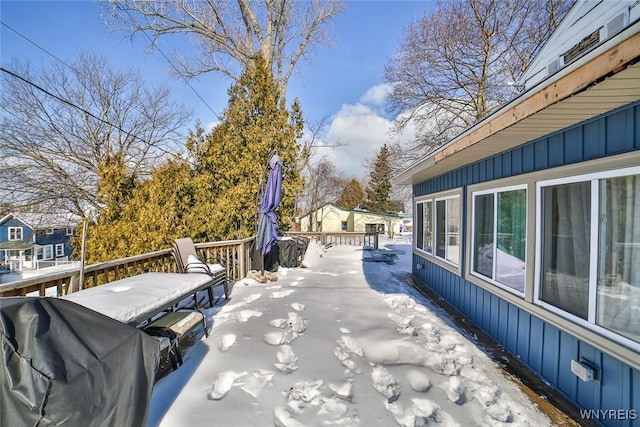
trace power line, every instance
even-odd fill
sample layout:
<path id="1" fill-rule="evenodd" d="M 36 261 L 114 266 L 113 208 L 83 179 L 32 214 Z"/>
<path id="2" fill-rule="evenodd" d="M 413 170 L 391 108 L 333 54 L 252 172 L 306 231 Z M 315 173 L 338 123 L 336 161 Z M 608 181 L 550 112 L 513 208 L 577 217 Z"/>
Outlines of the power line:
<path id="1" fill-rule="evenodd" d="M 81 72 L 58 57 L 11 26 L 0 20 L 0 24 L 1 24 L 11 31 L 48 55 L 71 70 L 74 73 L 79 76 L 83 76 L 92 82 L 95 86 L 100 86 L 100 83 L 94 80 L 92 76 L 84 76 Z M 79 109 L 108 125 L 115 127 L 128 135 L 132 135 L 132 134 L 109 122 L 103 119 L 96 117 L 92 114 L 78 106 L 71 103 L 67 100 L 59 99 L 60 101 Z M 134 135 L 134 137 L 151 147 L 154 147 L 167 154 L 171 154 L 175 157 L 180 157 L 175 154 L 169 152 L 154 144 Z M 80 78 L 79 82 L 87 91 L 92 92 L 91 88 L 87 88 Z M 21 77 L 19 78 L 36 87 L 38 86 Z M 137 106 L 132 106 L 141 113 L 145 112 Z M 42 90 L 46 93 L 42 88 L 38 87 L 38 89 Z M 48 92 L 49 96 L 55 96 Z M 104 113 L 106 116 L 106 111 Z"/>
<path id="2" fill-rule="evenodd" d="M 182 74 L 173 63 L 172 63 L 159 46 L 157 42 L 156 44 L 153 39 L 149 36 L 145 30 L 140 30 L 147 38 L 151 44 L 163 56 L 167 62 L 174 70 L 184 81 L 191 89 L 194 93 L 213 114 L 220 120 L 220 117 L 209 105 L 193 87 L 190 83 Z M 126 13 L 128 14 L 129 18 L 133 20 L 130 11 L 127 10 Z"/>
<path id="3" fill-rule="evenodd" d="M 220 119 L 220 117 L 204 99 L 195 89 L 190 83 L 179 71 L 175 65 L 174 65 L 160 48 L 157 43 L 154 43 L 152 38 L 144 31 L 141 32 L 148 38 L 150 42 L 160 53 L 168 63 L 184 81 L 187 85 L 200 100 L 212 113 L 216 118 Z M 0 20 L 0 23 L 8 29 L 48 55 L 78 74 L 82 74 L 71 66 L 46 49 L 6 23 Z"/>
<path id="4" fill-rule="evenodd" d="M 51 97 L 82 112 L 95 119 L 101 122 L 117 129 L 127 135 L 161 151 L 166 154 L 173 156 L 182 160 L 184 160 L 176 154 L 166 150 L 163 148 L 125 130 L 121 127 L 99 117 L 87 110 L 66 99 L 54 94 L 35 83 L 27 79 L 12 71 L 0 66 L 0 71 L 8 74 L 13 77 L 18 79 Z"/>
<path id="5" fill-rule="evenodd" d="M 21 33 L 4 22 L 0 20 L 0 24 L 1 24 L 34 46 L 47 54 L 73 71 L 79 74 L 73 67 L 63 61 L 52 53 L 50 52 Z"/>

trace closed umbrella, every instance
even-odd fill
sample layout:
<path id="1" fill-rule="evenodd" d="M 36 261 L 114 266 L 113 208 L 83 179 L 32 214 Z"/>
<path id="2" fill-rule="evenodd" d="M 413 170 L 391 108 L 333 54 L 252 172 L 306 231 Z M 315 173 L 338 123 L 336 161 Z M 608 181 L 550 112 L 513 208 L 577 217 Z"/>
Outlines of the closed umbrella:
<path id="1" fill-rule="evenodd" d="M 269 168 L 270 170 L 266 186 L 263 193 L 260 206 L 256 248 L 263 257 L 269 253 L 279 236 L 278 229 L 278 220 L 275 211 L 281 200 L 282 174 L 282 161 L 278 155 L 274 153 L 269 162 Z"/>

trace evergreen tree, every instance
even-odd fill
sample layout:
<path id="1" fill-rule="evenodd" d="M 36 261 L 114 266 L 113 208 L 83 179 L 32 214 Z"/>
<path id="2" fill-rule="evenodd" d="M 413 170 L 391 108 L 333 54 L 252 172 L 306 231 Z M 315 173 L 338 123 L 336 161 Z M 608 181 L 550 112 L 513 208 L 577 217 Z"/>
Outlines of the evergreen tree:
<path id="1" fill-rule="evenodd" d="M 276 151 L 283 162 L 282 199 L 277 211 L 280 227 L 286 226 L 295 216 L 295 195 L 301 191 L 304 181 L 297 167 L 300 148 L 295 139 L 302 137 L 303 123 L 301 110 L 297 99 L 289 112 L 274 80 L 262 57 L 258 56 L 242 75 L 239 82 L 229 89 L 229 103 L 222 116 L 222 122 L 208 134 L 192 135 L 188 144 L 188 148 L 196 163 L 198 191 L 196 195 L 197 203 L 192 213 L 201 221 L 194 221 L 196 239 L 204 241 L 243 238 L 256 234 L 256 215 L 259 204 L 260 183 L 265 185 L 268 174 L 268 163 L 271 155 Z"/>
<path id="2" fill-rule="evenodd" d="M 347 181 L 342 192 L 340 197 L 337 201 L 337 204 L 345 208 L 349 209 L 353 209 L 364 202 L 365 196 L 365 191 L 361 184 L 356 178 L 352 178 L 351 180 Z"/>
<path id="3" fill-rule="evenodd" d="M 393 211 L 397 204 L 390 201 L 391 193 L 391 177 L 392 171 L 389 147 L 385 144 L 380 150 L 377 155 L 372 169 L 370 172 L 370 181 L 366 189 L 366 199 L 362 206 L 369 211 L 384 213 Z"/>
<path id="4" fill-rule="evenodd" d="M 215 241 L 249 237 L 255 234 L 260 183 L 266 184 L 270 155 L 277 151 L 283 162 L 282 199 L 277 211 L 280 226 L 285 228 L 296 215 L 294 197 L 303 187 L 304 181 L 297 167 L 300 149 L 295 139 L 301 137 L 303 126 L 302 115 L 298 102 L 294 102 L 291 113 L 285 107 L 285 101 L 279 97 L 278 87 L 259 57 L 244 73 L 239 83 L 231 87 L 229 104 L 223 113 L 221 124 L 208 133 L 198 124 L 187 140 L 187 147 L 192 163 L 170 160 L 157 167 L 149 179 L 140 182 L 127 173 L 123 161 L 118 156 L 106 160 L 100 169 L 99 197 L 103 207 L 95 223 L 90 224 L 87 240 L 87 263 L 93 263 L 167 248 L 174 238 L 189 236 L 196 241 Z M 80 239 L 76 239 L 74 247 L 79 254 Z"/>
<path id="5" fill-rule="evenodd" d="M 126 201 L 117 201 L 111 197 L 112 203 L 106 204 L 95 222 L 89 225 L 87 236 L 87 263 L 94 263 L 167 248 L 173 239 L 190 235 L 190 213 L 194 203 L 193 196 L 194 191 L 192 170 L 185 162 L 169 161 L 156 169 L 150 179 L 137 183 L 130 191 Z M 74 240 L 74 248 L 79 255 L 80 241 L 79 237 Z M 106 182 L 101 181 L 101 186 L 105 186 Z M 116 188 L 111 183 L 110 188 Z"/>

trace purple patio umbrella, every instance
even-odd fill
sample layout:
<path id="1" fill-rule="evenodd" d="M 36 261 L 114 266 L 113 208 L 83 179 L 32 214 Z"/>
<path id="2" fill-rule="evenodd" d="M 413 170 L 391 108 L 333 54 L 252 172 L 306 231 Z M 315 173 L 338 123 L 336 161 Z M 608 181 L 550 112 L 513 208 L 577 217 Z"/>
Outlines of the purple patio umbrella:
<path id="1" fill-rule="evenodd" d="M 281 200 L 282 174 L 282 161 L 278 155 L 274 154 L 271 158 L 269 164 L 270 172 L 264 192 L 262 196 L 259 214 L 259 218 L 256 247 L 259 250 L 263 257 L 270 252 L 272 247 L 279 236 L 278 229 L 278 222 L 275 210 L 278 206 Z"/>

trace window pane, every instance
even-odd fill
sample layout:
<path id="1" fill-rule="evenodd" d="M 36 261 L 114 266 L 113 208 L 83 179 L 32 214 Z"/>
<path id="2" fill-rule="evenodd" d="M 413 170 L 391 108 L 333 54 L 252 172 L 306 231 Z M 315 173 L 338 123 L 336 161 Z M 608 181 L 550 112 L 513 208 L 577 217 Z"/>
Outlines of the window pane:
<path id="1" fill-rule="evenodd" d="M 503 284 L 520 291 L 524 291 L 525 275 L 526 231 L 526 189 L 498 193 L 497 208 L 497 224 L 496 275 L 495 280 Z"/>
<path id="2" fill-rule="evenodd" d="M 441 200 L 436 202 L 436 255 L 442 258 L 445 258 L 446 252 L 446 200 Z"/>
<path id="3" fill-rule="evenodd" d="M 596 323 L 640 343 L 640 175 L 601 180 L 600 184 L 598 277 Z"/>
<path id="4" fill-rule="evenodd" d="M 424 202 L 424 250 L 429 253 L 432 253 L 433 240 L 432 211 L 432 201 Z"/>
<path id="5" fill-rule="evenodd" d="M 494 229 L 494 194 L 487 194 L 474 197 L 474 204 L 475 213 L 474 224 L 474 271 L 487 277 L 493 278 Z"/>
<path id="6" fill-rule="evenodd" d="M 416 223 L 417 227 L 416 234 L 416 247 L 420 249 L 424 249 L 424 235 L 423 230 L 424 226 L 423 221 L 423 203 L 418 203 L 416 207 Z"/>
<path id="7" fill-rule="evenodd" d="M 581 182 L 544 188 L 542 193 L 543 211 L 542 235 L 543 239 L 541 299 L 546 302 L 584 319 L 587 319 L 589 275 L 590 231 L 590 182 Z"/>
<path id="8" fill-rule="evenodd" d="M 457 264 L 459 263 L 460 245 L 460 202 L 459 198 L 447 199 L 448 204 L 447 217 L 447 260 Z"/>

